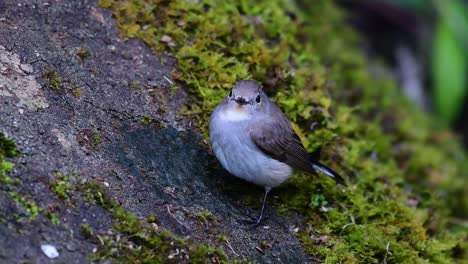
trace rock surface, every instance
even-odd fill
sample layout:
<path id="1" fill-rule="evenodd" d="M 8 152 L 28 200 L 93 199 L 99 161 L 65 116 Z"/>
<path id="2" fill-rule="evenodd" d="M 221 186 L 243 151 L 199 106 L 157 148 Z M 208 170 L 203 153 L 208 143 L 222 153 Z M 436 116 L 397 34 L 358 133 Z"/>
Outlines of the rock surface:
<path id="1" fill-rule="evenodd" d="M 181 86 L 175 90 L 170 75 L 176 61 L 167 54 L 156 54 L 137 40 L 122 42 L 110 12 L 96 7 L 96 1 L 23 1 L 5 0 L 0 3 L 0 130 L 16 143 L 21 155 L 12 161 L 17 165 L 11 176 L 22 181 L 17 191 L 32 198 L 40 208 L 53 208 L 61 223 L 55 226 L 43 213 L 33 221 L 17 220 L 14 216 L 22 213 L 19 206 L 6 194 L 7 186 L 0 187 L 0 218 L 8 221 L 0 221 L 0 259 L 2 263 L 86 263 L 96 244 L 80 232 L 81 224 L 86 223 L 96 230 L 104 230 L 110 227 L 110 218 L 103 208 L 89 206 L 83 202 L 70 204 L 58 199 L 49 186 L 55 172 L 74 174 L 76 178 L 103 183 L 114 198 L 126 209 L 141 217 L 157 215 L 161 229 L 166 229 L 180 236 L 223 248 L 227 255 L 262 263 L 306 263 L 312 261 L 303 251 L 293 230 L 302 225 L 299 216 L 285 217 L 275 212 L 271 206 L 267 208 L 267 228 L 251 229 L 237 220 L 246 219 L 246 214 L 256 216 L 262 196 L 262 190 L 232 177 L 221 168 L 201 136 L 191 125 L 190 121 L 176 114 L 187 102 L 187 95 Z M 54 244 L 60 255 L 50 260 L 41 250 L 42 244 Z M 208 223 L 196 216 L 208 211 L 215 219 Z M 244 194 L 254 197 L 253 207 L 244 205 Z M 220 234 L 226 236 L 232 248 L 217 239 Z"/>

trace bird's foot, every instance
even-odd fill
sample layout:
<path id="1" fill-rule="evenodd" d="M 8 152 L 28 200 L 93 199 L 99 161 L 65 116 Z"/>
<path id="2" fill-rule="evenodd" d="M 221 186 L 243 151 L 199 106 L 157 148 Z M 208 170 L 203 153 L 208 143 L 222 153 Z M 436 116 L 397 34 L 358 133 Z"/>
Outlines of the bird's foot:
<path id="1" fill-rule="evenodd" d="M 254 229 L 261 225 L 264 222 L 265 218 L 261 218 L 255 219 L 256 218 L 252 218 L 250 219 L 245 219 L 237 220 L 237 222 L 243 224 L 243 225 L 247 225 L 249 227 L 246 229 L 250 230 Z"/>

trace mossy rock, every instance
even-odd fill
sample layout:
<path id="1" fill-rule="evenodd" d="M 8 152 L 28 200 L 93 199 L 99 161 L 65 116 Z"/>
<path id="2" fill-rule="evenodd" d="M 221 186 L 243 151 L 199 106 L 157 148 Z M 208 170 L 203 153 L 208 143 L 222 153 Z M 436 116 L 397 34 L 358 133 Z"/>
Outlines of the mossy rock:
<path id="1" fill-rule="evenodd" d="M 240 79 L 254 79 L 260 82 L 265 90 L 289 117 L 307 149 L 321 154 L 322 160 L 348 178 L 349 187 L 337 188 L 326 178 L 313 179 L 304 175 L 296 175 L 280 189 L 282 202 L 277 205 L 282 212 L 299 211 L 310 225 L 310 229 L 299 232 L 303 245 L 310 254 L 328 263 L 447 263 L 460 262 L 468 256 L 466 229 L 450 219 L 468 217 L 468 189 L 464 183 L 467 179 L 465 155 L 454 135 L 437 126 L 438 122 L 415 109 L 399 94 L 397 84 L 386 75 L 370 75 L 369 67 L 385 72 L 385 68 L 367 60 L 358 46 L 359 38 L 344 21 L 345 15 L 332 1 L 304 1 L 297 6 L 290 1 L 214 1 L 210 0 L 186 1 L 101 0 L 100 5 L 112 10 L 118 25 L 126 38 L 139 38 L 157 52 L 169 51 L 177 58 L 178 66 L 172 77 L 181 83 L 193 95 L 193 105 L 180 113 L 190 116 L 206 136 L 208 115 L 228 92 L 234 82 Z M 319 193 L 326 206 L 316 206 L 312 203 Z"/>

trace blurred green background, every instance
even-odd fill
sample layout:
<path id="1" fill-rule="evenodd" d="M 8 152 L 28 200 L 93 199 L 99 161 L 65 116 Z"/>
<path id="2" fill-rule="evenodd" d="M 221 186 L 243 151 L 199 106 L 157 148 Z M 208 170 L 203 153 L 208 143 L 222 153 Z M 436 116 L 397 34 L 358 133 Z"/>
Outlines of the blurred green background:
<path id="1" fill-rule="evenodd" d="M 468 144 L 468 80 L 468 0 L 365 0 L 361 1 L 341 0 L 340 2 L 350 13 L 350 19 L 353 24 L 369 42 L 366 50 L 377 58 L 385 58 L 385 63 L 392 66 L 404 92 L 412 101 L 425 111 L 435 113 L 439 118 L 441 125 L 454 128 L 463 137 L 466 148 Z"/>

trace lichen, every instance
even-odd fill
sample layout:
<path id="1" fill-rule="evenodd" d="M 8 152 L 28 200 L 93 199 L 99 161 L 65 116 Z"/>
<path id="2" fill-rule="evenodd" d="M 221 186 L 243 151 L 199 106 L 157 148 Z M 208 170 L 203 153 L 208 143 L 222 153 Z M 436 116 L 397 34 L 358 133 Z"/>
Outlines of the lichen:
<path id="1" fill-rule="evenodd" d="M 384 67 L 367 60 L 359 48 L 359 37 L 346 25 L 343 12 L 331 1 L 299 1 L 299 9 L 290 1 L 283 0 L 237 1 L 186 1 L 100 0 L 100 5 L 112 10 L 117 23 L 125 38 L 139 38 L 157 52 L 171 52 L 177 59 L 177 80 L 192 94 L 193 102 L 180 112 L 188 115 L 207 137 L 208 115 L 238 79 L 255 79 L 288 116 L 309 152 L 319 153 L 322 161 L 347 177 L 349 186 L 337 188 L 327 177 L 313 178 L 299 173 L 277 190 L 282 199 L 275 206 L 282 212 L 299 211 L 309 225 L 298 232 L 305 249 L 312 255 L 327 263 L 444 263 L 460 262 L 468 257 L 466 227 L 450 219 L 468 217 L 468 197 L 466 157 L 454 136 L 437 125 L 437 121 L 422 114 L 408 103 L 399 93 L 394 81 L 386 76 Z M 374 68 L 372 77 L 368 68 Z"/>

